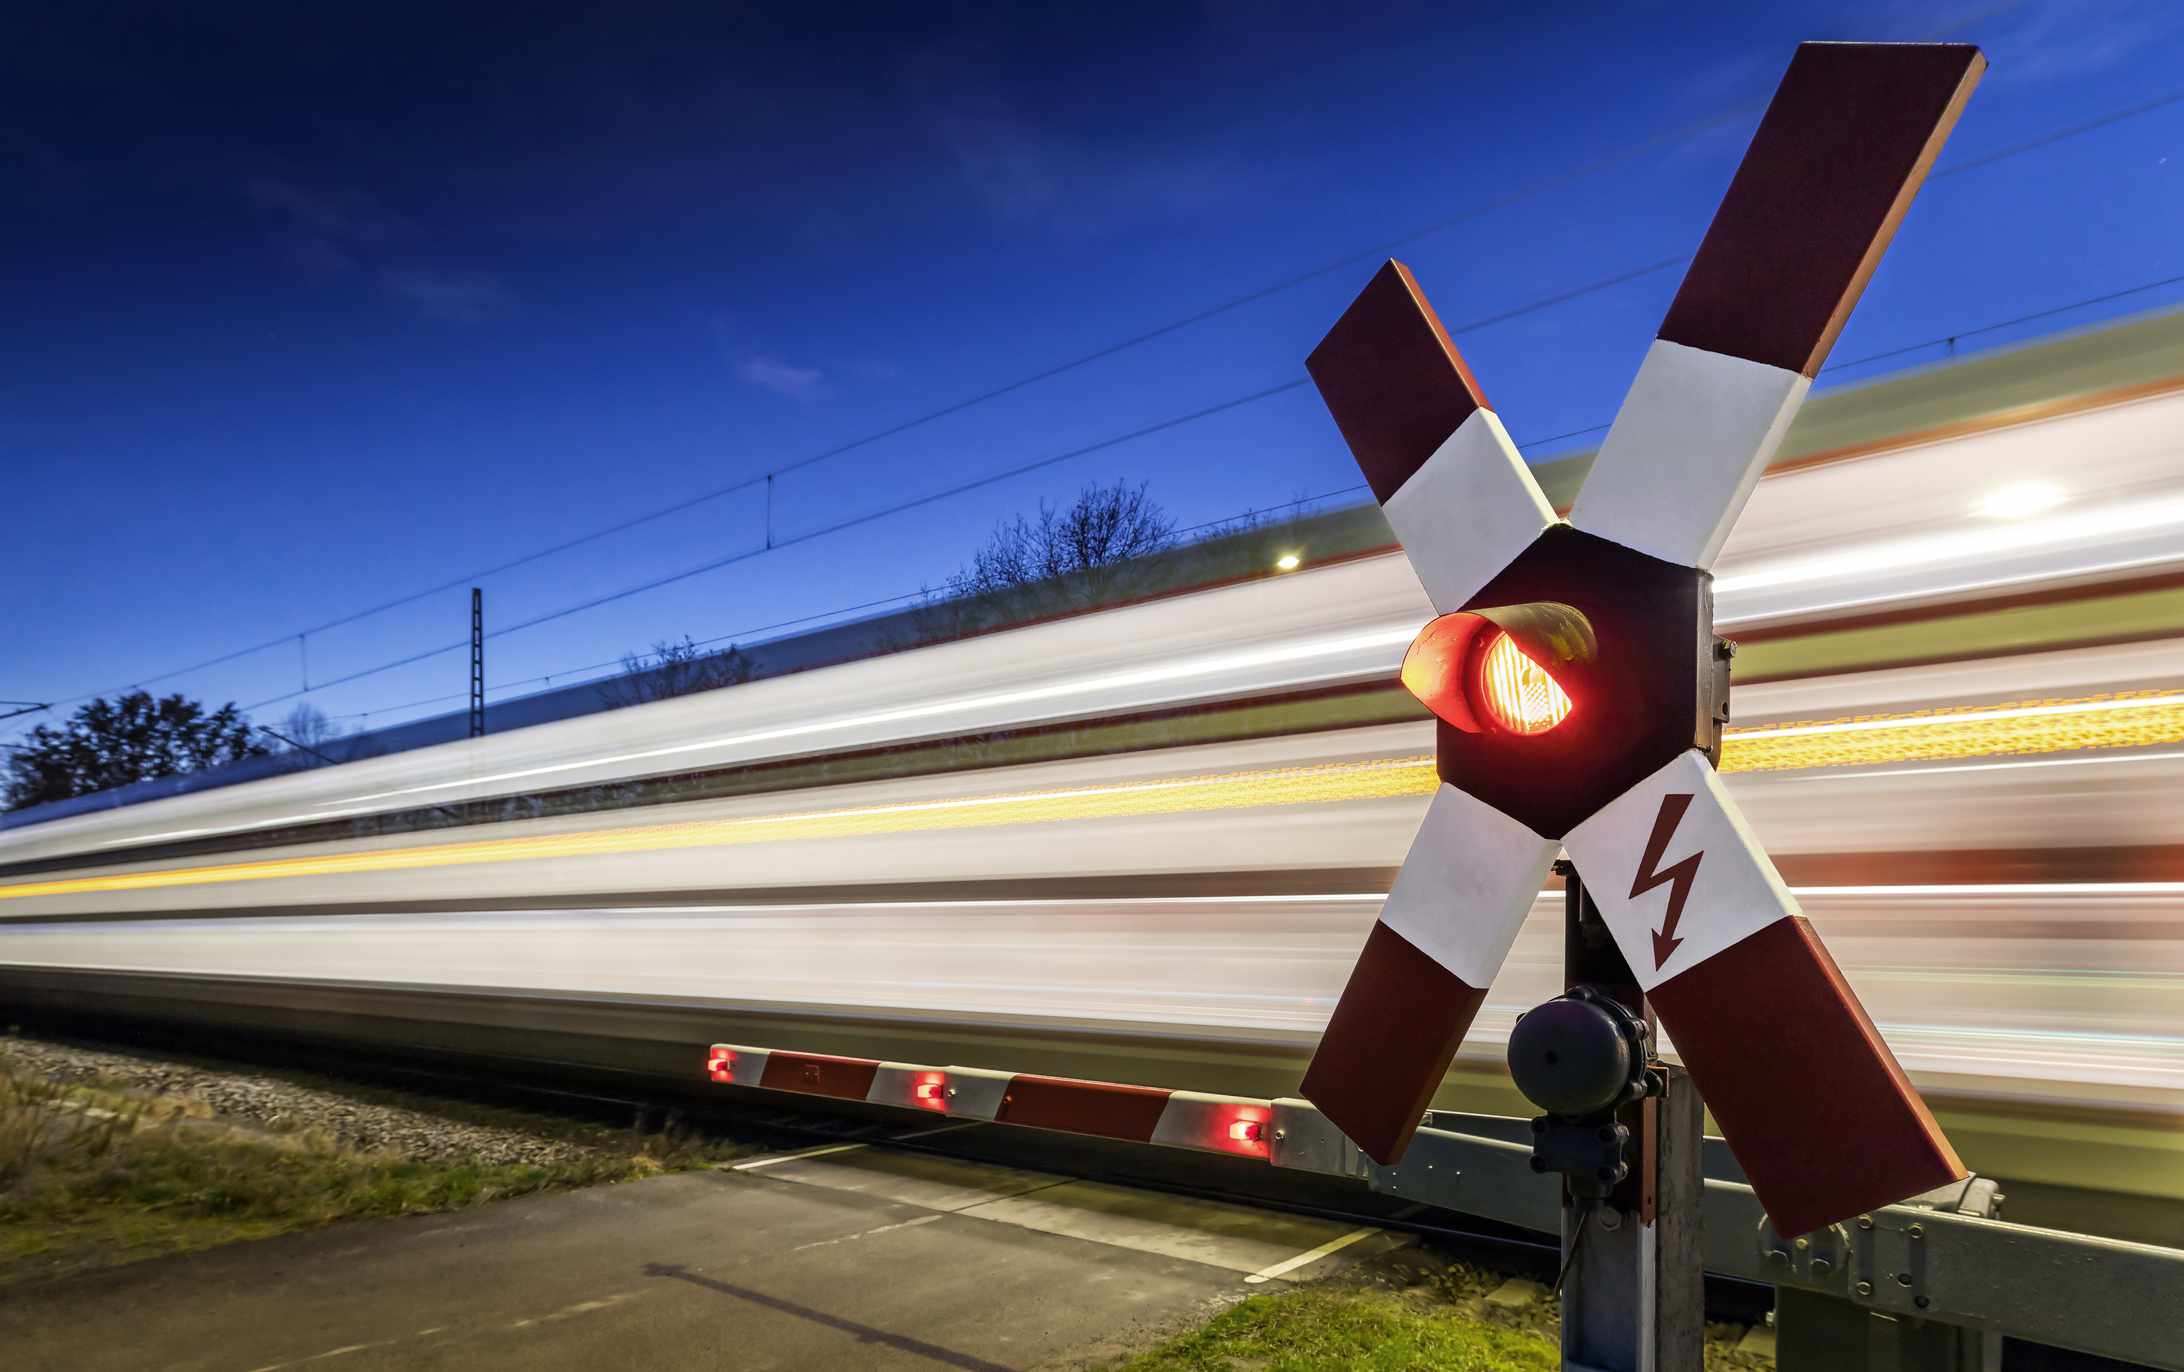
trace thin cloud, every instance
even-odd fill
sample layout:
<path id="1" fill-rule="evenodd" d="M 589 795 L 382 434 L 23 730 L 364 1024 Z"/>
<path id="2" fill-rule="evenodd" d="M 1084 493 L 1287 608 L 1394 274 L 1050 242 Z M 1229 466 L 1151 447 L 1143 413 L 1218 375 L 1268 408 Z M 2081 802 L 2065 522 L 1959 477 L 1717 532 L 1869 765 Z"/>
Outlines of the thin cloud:
<path id="1" fill-rule="evenodd" d="M 1018 221 L 1044 217 L 1055 211 L 1064 194 L 1052 146 L 996 102 L 988 102 L 981 109 L 942 109 L 933 116 L 934 124 L 961 177 L 989 209 L 1005 219 Z"/>
<path id="2" fill-rule="evenodd" d="M 2147 47 L 2171 39 L 2184 25 L 2184 16 L 2170 0 L 2143 0 L 2101 8 L 2096 15 L 2079 3 L 2035 4 L 1999 22 L 1985 41 L 1997 51 L 1997 70 L 2014 79 L 2037 81 L 2086 77 L 2121 63 Z M 1976 25 L 1967 36 L 1979 37 Z"/>
<path id="3" fill-rule="evenodd" d="M 486 273 L 425 268 L 382 269 L 380 277 L 387 290 L 428 317 L 459 324 L 476 324 L 496 313 L 513 299 L 512 292 L 498 279 Z"/>
<path id="4" fill-rule="evenodd" d="M 277 178 L 257 178 L 244 183 L 244 194 L 256 206 L 285 218 L 291 231 L 353 247 L 383 245 L 416 237 L 418 230 L 413 222 L 384 208 L 370 194 L 346 189 L 314 190 Z"/>
<path id="5" fill-rule="evenodd" d="M 1043 124 L 1022 114 L 984 71 L 993 58 L 962 43 L 942 43 L 908 58 L 901 78 L 911 106 L 958 181 L 987 212 L 1009 226 L 1033 225 L 1074 235 L 1099 234 L 1140 220 L 1196 220 L 1252 195 L 1249 170 L 1222 152 L 1217 138 L 1204 137 L 1137 146 L 1081 128 Z"/>
<path id="6" fill-rule="evenodd" d="M 799 399 L 808 398 L 817 393 L 823 380 L 821 369 L 797 366 L 768 355 L 751 355 L 738 360 L 734 366 L 735 375 L 744 382 L 781 395 Z"/>
<path id="7" fill-rule="evenodd" d="M 243 198 L 272 221 L 267 238 L 281 258 L 310 274 L 331 277 L 369 276 L 392 297 L 428 318 L 464 325 L 479 323 L 512 302 L 514 293 L 497 277 L 484 272 L 400 261 L 419 256 L 429 237 L 417 222 L 384 206 L 372 195 L 352 188 L 316 188 L 275 177 L 257 177 L 241 183 Z"/>

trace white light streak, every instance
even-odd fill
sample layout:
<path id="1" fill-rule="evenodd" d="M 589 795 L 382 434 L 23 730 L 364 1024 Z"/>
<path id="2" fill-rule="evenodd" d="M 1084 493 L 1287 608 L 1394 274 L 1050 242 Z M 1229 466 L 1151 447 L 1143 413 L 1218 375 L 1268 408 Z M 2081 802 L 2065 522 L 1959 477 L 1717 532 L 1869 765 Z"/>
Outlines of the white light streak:
<path id="1" fill-rule="evenodd" d="M 2061 504 L 2067 497 L 2067 493 L 2057 485 L 2045 482 L 2025 482 L 1997 489 L 1982 499 L 1976 507 L 1976 513 L 1990 518 L 2017 519 L 2043 513 Z"/>
<path id="2" fill-rule="evenodd" d="M 367 794 L 345 800 L 363 802 L 515 780 L 697 752 L 843 732 L 869 726 L 906 723 L 952 714 L 1097 695 L 1110 691 L 1211 677 L 1286 663 L 1298 663 L 1408 645 L 1416 635 L 1414 626 L 1316 638 L 1002 691 L 729 734 L 691 742 Z M 1299 676 L 1295 684 L 1315 680 L 1310 676 Z M 1356 668 L 1345 668 L 1336 675 L 1351 675 Z"/>
<path id="3" fill-rule="evenodd" d="M 2123 535 L 2184 526 L 2184 497 L 2115 504 L 2031 523 L 1977 528 L 1851 545 L 1823 554 L 1781 559 L 1716 577 L 1716 594 L 1729 595 L 1773 587 L 1872 576 L 1881 573 L 1942 564 L 1969 563 L 2010 553 L 2073 543 L 2101 544 Z"/>

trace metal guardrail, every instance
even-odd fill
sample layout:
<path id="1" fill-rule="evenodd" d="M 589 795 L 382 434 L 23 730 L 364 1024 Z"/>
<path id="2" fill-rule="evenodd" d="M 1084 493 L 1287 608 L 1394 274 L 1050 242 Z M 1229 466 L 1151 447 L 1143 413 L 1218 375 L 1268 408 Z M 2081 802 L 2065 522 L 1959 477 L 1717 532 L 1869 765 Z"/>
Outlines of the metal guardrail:
<path id="1" fill-rule="evenodd" d="M 1704 1258 L 1708 1274 L 1773 1285 L 1790 1296 L 1778 1304 L 1779 1365 L 1784 1371 L 1947 1367 L 1989 1372 L 1998 1367 L 2003 1334 L 2162 1369 L 2184 1369 L 2184 1251 L 1993 1220 L 1994 1183 L 1979 1179 L 1804 1236 L 1778 1235 L 1747 1184 L 1710 1176 L 1705 1183 Z M 1529 1146 L 1509 1140 L 1527 1130 L 1524 1120 L 1477 1119 L 1501 1138 L 1429 1126 L 1419 1130 L 1399 1166 L 1381 1166 L 1367 1157 L 1306 1101 L 1275 1100 L 1269 1161 L 1278 1167 L 1356 1178 L 1375 1190 L 1465 1214 L 1553 1235 L 1561 1225 L 1559 1178 L 1532 1172 Z"/>

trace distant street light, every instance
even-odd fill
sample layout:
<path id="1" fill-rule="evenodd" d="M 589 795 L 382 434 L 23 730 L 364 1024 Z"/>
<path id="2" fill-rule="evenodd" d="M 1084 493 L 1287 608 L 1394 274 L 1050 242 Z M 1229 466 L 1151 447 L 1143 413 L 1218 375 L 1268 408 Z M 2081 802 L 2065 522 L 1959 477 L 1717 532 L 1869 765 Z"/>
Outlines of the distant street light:
<path id="1" fill-rule="evenodd" d="M 1285 572 L 1294 570 L 1301 565 L 1301 558 L 1299 554 L 1292 552 L 1282 554 L 1274 564 L 1277 570 Z"/>

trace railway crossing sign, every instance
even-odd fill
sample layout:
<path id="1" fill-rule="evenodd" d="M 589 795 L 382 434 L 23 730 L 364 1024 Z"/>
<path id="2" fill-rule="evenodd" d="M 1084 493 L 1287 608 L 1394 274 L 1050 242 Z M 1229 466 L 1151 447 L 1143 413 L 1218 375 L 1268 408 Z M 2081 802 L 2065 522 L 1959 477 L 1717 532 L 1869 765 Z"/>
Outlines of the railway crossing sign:
<path id="1" fill-rule="evenodd" d="M 1385 1164 L 1401 1157 L 1560 852 L 1567 850 L 1647 1005 L 1660 1020 L 1779 1232 L 1800 1234 L 1964 1177 L 1965 1171 L 1750 830 L 1715 771 L 1727 708 L 1728 646 L 1714 638 L 1710 568 L 1986 64 L 1974 46 L 1805 44 L 1795 54 L 1566 520 L 1552 508 L 1408 269 L 1392 260 L 1374 277 L 1308 360 L 1311 374 L 1438 612 L 1405 658 L 1404 681 L 1437 715 L 1438 791 L 1320 1043 L 1301 1090 L 1366 1152 Z"/>

